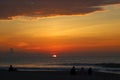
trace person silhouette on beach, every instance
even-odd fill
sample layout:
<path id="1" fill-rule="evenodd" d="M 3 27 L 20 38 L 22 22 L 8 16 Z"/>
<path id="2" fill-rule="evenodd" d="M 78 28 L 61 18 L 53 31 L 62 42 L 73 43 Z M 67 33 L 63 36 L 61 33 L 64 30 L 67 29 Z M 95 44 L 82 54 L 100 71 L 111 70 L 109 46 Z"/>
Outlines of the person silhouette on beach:
<path id="1" fill-rule="evenodd" d="M 11 71 L 17 71 L 17 68 L 13 68 L 13 67 L 14 66 L 10 65 L 9 69 L 9 73 Z"/>
<path id="2" fill-rule="evenodd" d="M 75 66 L 73 66 L 70 73 L 71 75 L 75 75 L 76 73 L 76 71 Z"/>
<path id="3" fill-rule="evenodd" d="M 80 74 L 84 74 L 85 72 L 83 66 L 80 70 Z"/>
<path id="4" fill-rule="evenodd" d="M 14 71 L 14 69 L 12 65 L 10 65 L 9 69 L 9 73 L 11 71 Z"/>
<path id="5" fill-rule="evenodd" d="M 92 75 L 93 72 L 92 68 L 89 68 L 88 71 L 88 75 Z"/>

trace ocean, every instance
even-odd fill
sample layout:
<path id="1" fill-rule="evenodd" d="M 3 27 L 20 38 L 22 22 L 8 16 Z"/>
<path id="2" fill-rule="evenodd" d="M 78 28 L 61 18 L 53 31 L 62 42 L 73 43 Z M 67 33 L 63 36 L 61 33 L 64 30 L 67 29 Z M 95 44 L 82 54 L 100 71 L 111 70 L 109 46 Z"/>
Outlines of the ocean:
<path id="1" fill-rule="evenodd" d="M 107 72 L 120 73 L 120 67 L 114 68 L 110 68 L 96 65 L 94 64 L 107 63 L 112 63 L 119 64 L 120 62 L 120 57 L 118 56 L 76 56 L 72 55 L 74 56 L 69 55 L 69 56 L 67 55 L 65 56 L 61 55 L 63 56 L 51 57 L 50 56 L 44 57 L 46 56 L 42 57 L 38 56 L 36 58 L 30 57 L 26 57 L 22 56 L 26 59 L 21 60 L 23 59 L 17 58 L 13 60 L 2 60 L 0 66 L 2 71 L 3 69 L 6 70 L 7 70 L 9 66 L 9 65 L 13 65 L 14 67 L 18 68 L 19 71 L 61 71 L 65 70 L 68 71 L 73 67 L 71 66 L 75 66 L 78 71 L 83 67 L 87 70 L 87 69 L 91 67 L 92 69 L 93 67 L 94 71 L 102 71 Z"/>

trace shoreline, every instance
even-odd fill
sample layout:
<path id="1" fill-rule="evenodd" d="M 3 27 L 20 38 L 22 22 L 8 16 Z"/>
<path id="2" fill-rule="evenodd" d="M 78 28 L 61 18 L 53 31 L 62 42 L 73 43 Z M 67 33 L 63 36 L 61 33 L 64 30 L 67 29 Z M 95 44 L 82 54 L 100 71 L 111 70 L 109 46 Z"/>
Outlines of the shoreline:
<path id="1" fill-rule="evenodd" d="M 17 71 L 24 71 L 22 72 L 26 71 L 30 72 L 33 71 L 37 72 L 42 71 L 68 71 L 69 72 L 71 68 L 70 67 L 68 68 L 60 68 L 56 67 L 50 68 L 51 67 L 46 68 L 48 67 L 44 68 L 43 67 L 39 68 L 36 68 L 32 67 L 34 68 L 20 67 L 13 67 L 17 69 Z M 112 68 L 110 68 L 98 67 L 94 68 L 96 67 L 92 68 L 94 72 L 102 72 L 107 73 L 120 74 L 120 70 L 119 72 L 120 69 Z M 0 71 L 8 71 L 8 68 L 10 67 L 2 67 L 1 66 Z M 80 67 L 76 66 L 76 71 L 79 72 L 80 71 L 82 67 Z M 83 66 L 85 72 L 89 71 L 88 70 L 88 68 L 84 68 Z M 90 67 L 89 66 L 89 68 L 90 68 Z"/>

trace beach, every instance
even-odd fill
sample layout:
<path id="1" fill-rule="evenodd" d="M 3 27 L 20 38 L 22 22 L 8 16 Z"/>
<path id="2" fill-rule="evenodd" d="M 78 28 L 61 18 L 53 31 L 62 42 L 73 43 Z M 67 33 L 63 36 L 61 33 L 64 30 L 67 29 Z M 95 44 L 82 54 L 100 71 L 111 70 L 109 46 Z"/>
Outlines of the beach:
<path id="1" fill-rule="evenodd" d="M 76 75 L 70 75 L 70 72 L 68 71 L 17 71 L 13 72 L 5 71 L 0 71 L 0 80 L 120 80 L 120 74 L 105 73 L 103 72 L 95 72 L 91 75 L 86 74 L 88 73 L 82 74 L 81 75 L 78 71 Z"/>

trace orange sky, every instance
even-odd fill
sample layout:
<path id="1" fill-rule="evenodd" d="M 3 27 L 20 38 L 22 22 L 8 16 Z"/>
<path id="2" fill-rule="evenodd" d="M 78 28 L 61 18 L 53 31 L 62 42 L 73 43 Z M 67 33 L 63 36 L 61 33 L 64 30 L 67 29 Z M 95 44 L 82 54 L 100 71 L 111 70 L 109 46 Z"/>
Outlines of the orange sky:
<path id="1" fill-rule="evenodd" d="M 68 15 L 64 13 L 66 15 L 60 15 L 56 13 L 56 16 L 54 13 L 53 15 L 51 14 L 47 15 L 47 18 L 44 14 L 43 17 L 36 16 L 38 17 L 26 16 L 27 15 L 21 16 L 15 16 L 13 15 L 11 20 L 1 19 L 0 22 L 0 50 L 9 50 L 9 48 L 15 48 L 16 50 L 42 52 L 48 52 L 51 54 L 57 54 L 63 52 L 77 51 L 96 50 L 101 50 L 105 51 L 114 50 L 112 51 L 117 50 L 119 51 L 120 47 L 120 5 L 111 5 L 107 6 L 103 6 L 101 7 L 105 10 L 99 10 L 94 12 L 88 13 L 86 13 L 86 15 L 77 14 L 71 13 L 73 14 Z M 37 14 L 41 14 L 40 11 L 39 13 L 35 13 Z"/>

